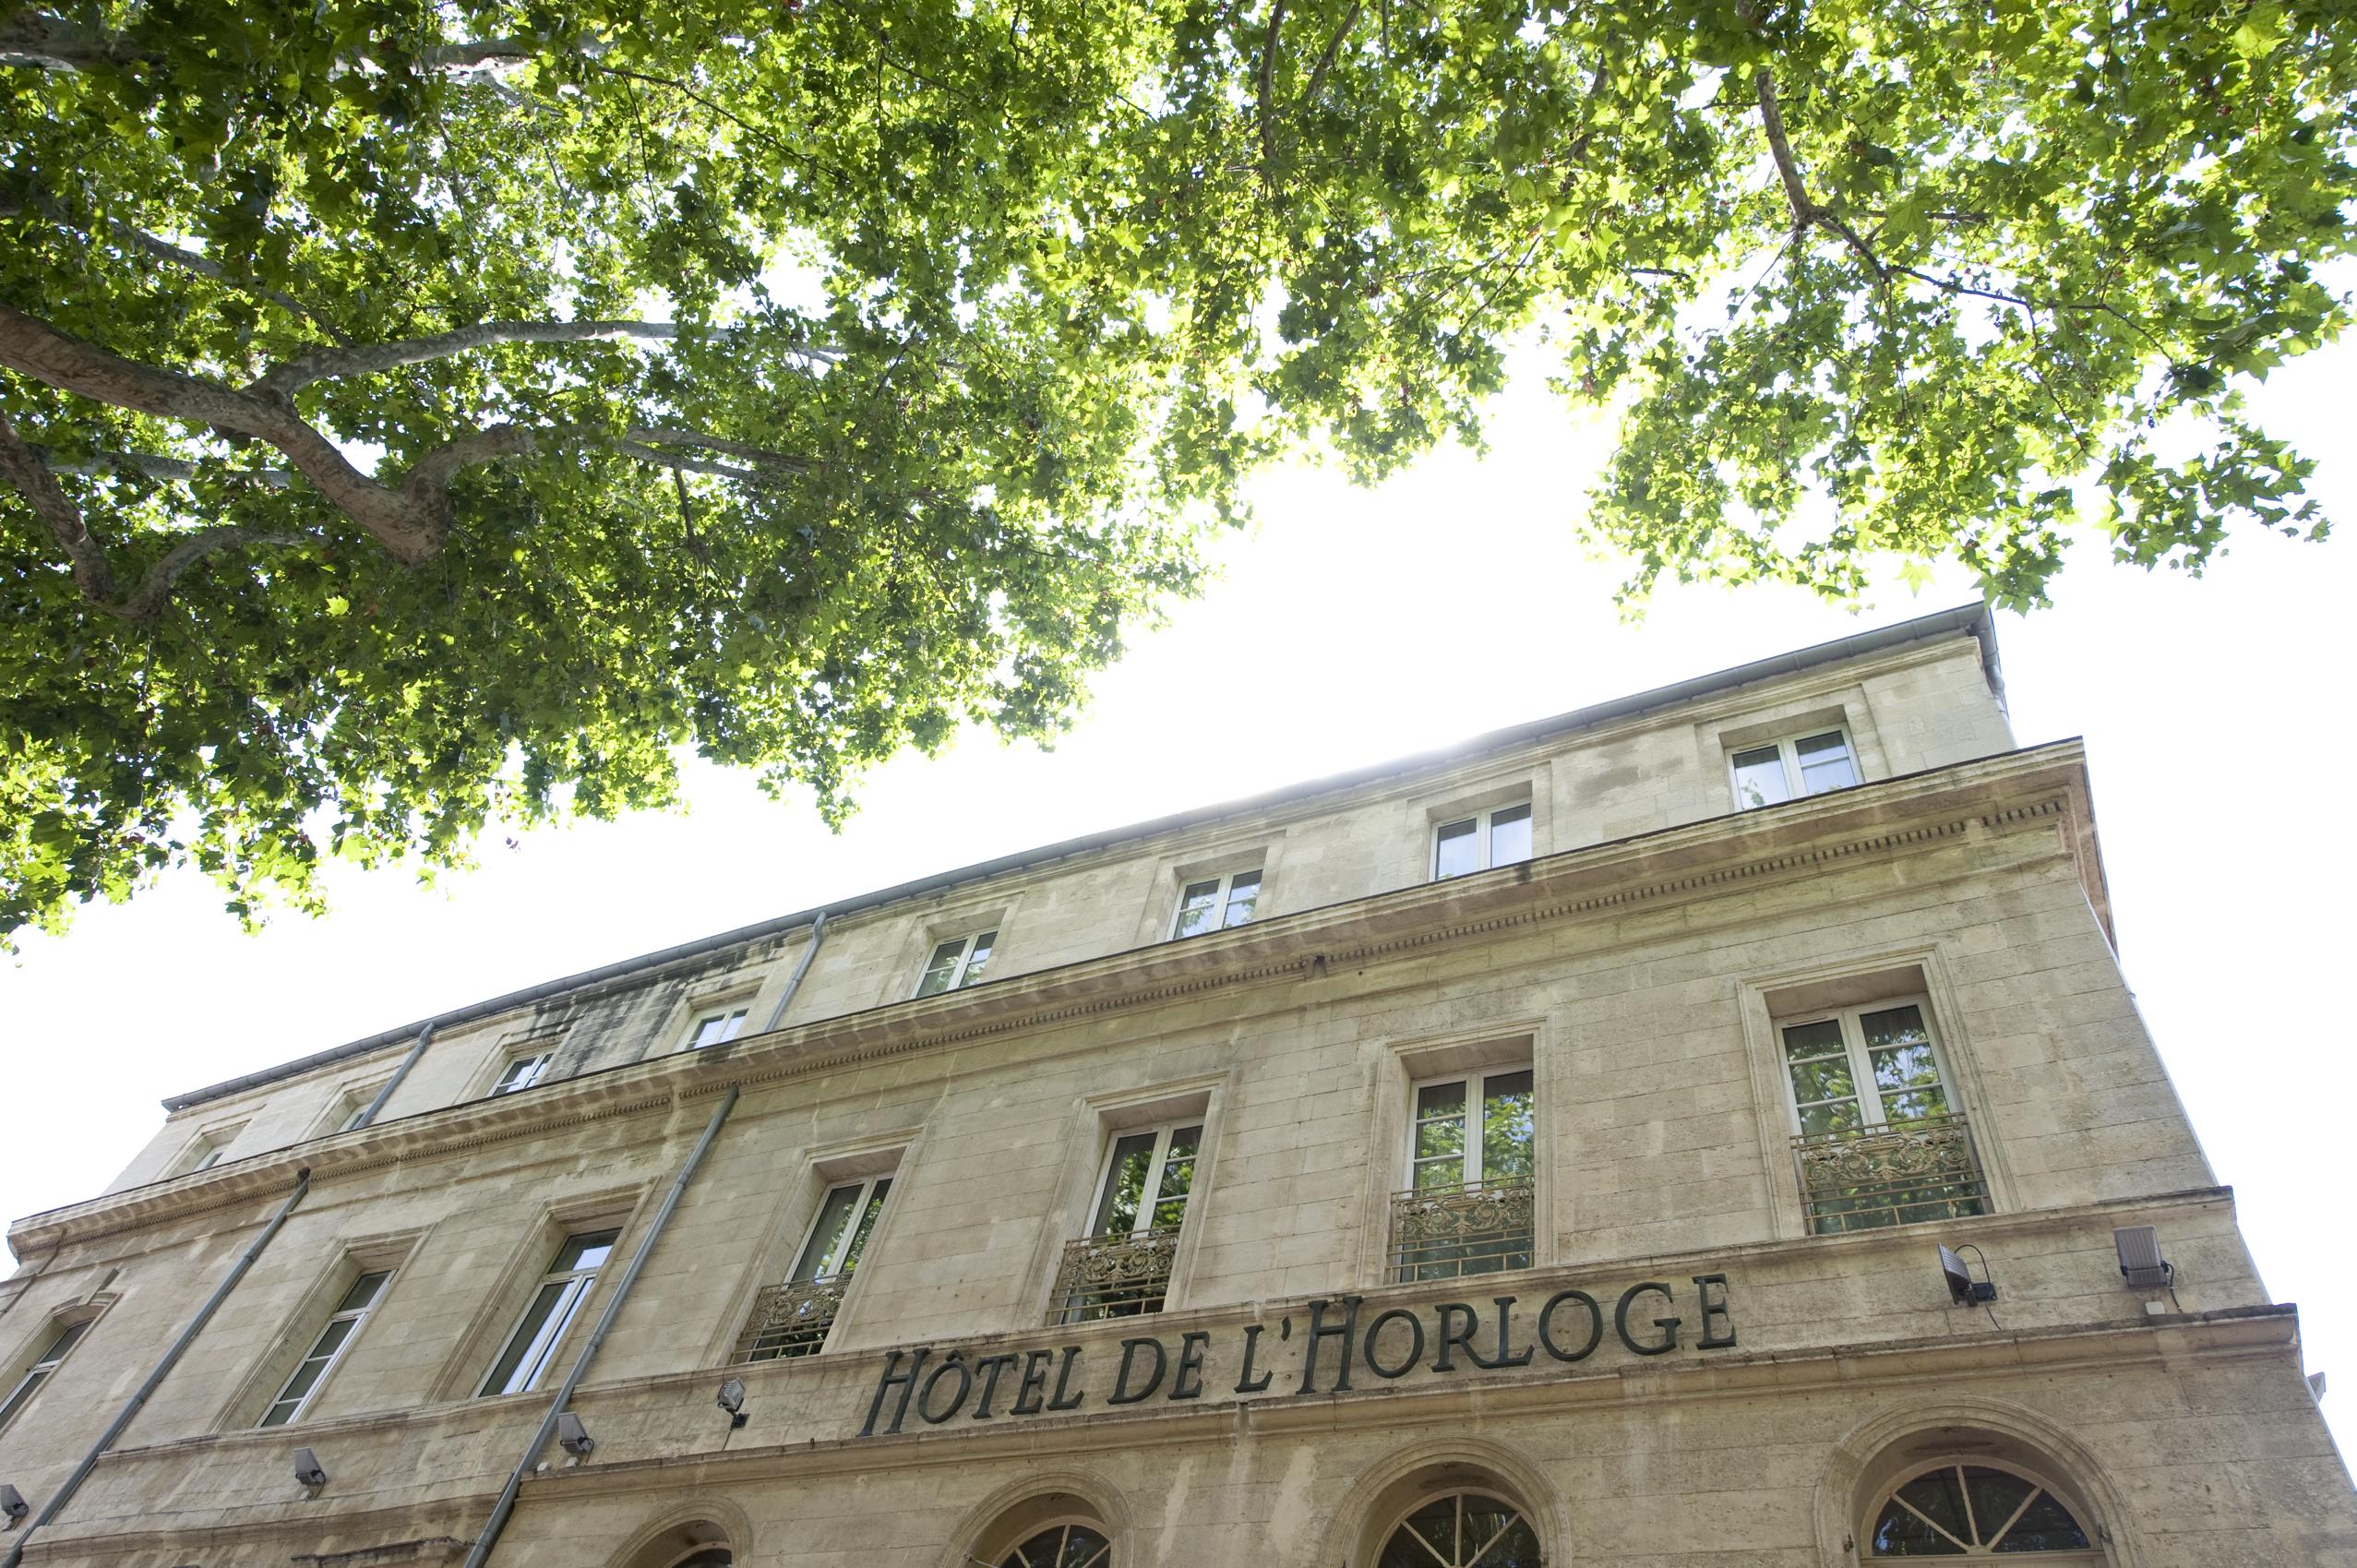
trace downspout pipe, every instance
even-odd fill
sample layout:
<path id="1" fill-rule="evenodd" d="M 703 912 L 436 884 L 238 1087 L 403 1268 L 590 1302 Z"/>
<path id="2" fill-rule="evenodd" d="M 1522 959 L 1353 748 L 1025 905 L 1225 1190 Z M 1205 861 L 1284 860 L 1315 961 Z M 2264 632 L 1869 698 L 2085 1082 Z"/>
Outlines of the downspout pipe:
<path id="1" fill-rule="evenodd" d="M 782 995 L 769 1015 L 763 1028 L 764 1033 L 776 1030 L 783 1021 L 787 1009 L 804 980 L 818 952 L 826 930 L 827 912 L 821 908 L 815 916 L 808 940 Z"/>
<path id="2" fill-rule="evenodd" d="M 425 1051 L 434 1035 L 437 1025 L 429 1022 L 419 1033 L 411 1049 L 368 1106 L 353 1130 L 372 1126 L 380 1110 L 398 1088 Z"/>
<path id="3" fill-rule="evenodd" d="M 684 1193 L 737 1101 L 740 1088 L 732 1083 L 664 1198 L 590 1336 L 507 1481 L 490 1516 L 465 1560 L 462 1568 L 483 1568 L 512 1513 L 520 1489 L 537 1456 L 554 1434 L 560 1417 L 591 1366 Z"/>
<path id="4" fill-rule="evenodd" d="M 30 1537 L 60 1514 L 100 1461 L 132 1421 L 209 1320 L 281 1229 L 309 1191 L 310 1172 L 305 1168 L 299 1175 L 293 1191 L 188 1323 L 142 1383 L 89 1450 L 76 1468 L 0 1561 L 0 1568 L 17 1568 Z"/>

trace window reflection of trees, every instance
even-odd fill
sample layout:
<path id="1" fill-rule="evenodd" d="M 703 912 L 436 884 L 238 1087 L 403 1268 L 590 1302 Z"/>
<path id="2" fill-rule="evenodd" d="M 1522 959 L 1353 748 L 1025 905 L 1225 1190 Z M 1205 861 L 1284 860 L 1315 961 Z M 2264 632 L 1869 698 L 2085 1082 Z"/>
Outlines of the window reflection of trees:
<path id="1" fill-rule="evenodd" d="M 1041 1531 L 1013 1548 L 1001 1561 L 999 1568 L 1111 1568 L 1111 1547 L 1106 1537 L 1086 1524 L 1059 1525 Z"/>
<path id="2" fill-rule="evenodd" d="M 1541 1568 L 1541 1554 L 1537 1536 L 1517 1508 L 1501 1499 L 1477 1492 L 1458 1492 L 1432 1500 L 1408 1514 L 1393 1533 L 1378 1561 L 1376 1568 Z"/>

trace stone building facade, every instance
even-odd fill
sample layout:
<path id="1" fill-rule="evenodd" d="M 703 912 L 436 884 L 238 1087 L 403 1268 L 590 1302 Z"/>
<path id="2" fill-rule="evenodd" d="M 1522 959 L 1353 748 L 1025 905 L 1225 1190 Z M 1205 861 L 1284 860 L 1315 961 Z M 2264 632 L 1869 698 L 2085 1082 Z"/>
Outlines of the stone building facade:
<path id="1" fill-rule="evenodd" d="M 1985 614 L 1942 614 L 1485 737 L 1441 753 L 968 868 L 559 981 L 170 1100 L 163 1128 L 109 1192 L 11 1227 L 18 1270 L 0 1289 L 0 1473 L 33 1515 L 0 1540 L 30 1564 L 213 1568 L 492 1562 L 502 1568 L 1048 1567 L 1838 1568 L 1906 1556 L 2008 1555 L 2125 1568 L 2357 1563 L 2357 1503 L 2303 1375 L 2294 1309 L 2270 1301 L 2120 976 L 2081 748 L 2013 744 Z"/>

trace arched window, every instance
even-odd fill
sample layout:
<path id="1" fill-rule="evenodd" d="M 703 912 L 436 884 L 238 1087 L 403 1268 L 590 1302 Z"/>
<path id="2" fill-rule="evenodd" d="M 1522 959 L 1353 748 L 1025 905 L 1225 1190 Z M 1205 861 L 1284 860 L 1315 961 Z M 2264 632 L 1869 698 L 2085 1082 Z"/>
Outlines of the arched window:
<path id="1" fill-rule="evenodd" d="M 1035 1534 L 1011 1550 L 1001 1562 L 1000 1568 L 1112 1568 L 1111 1545 L 1106 1537 L 1086 1524 L 1069 1523 L 1050 1526 Z"/>
<path id="2" fill-rule="evenodd" d="M 1377 1568 L 1540 1568 L 1542 1559 L 1537 1535 L 1519 1509 L 1500 1498 L 1479 1492 L 1459 1491 L 1428 1501 L 1407 1514 L 1392 1533 L 1378 1561 Z"/>
<path id="3" fill-rule="evenodd" d="M 1866 1554 L 1871 1558 L 2046 1554 L 2050 1562 L 2101 1563 L 2102 1554 L 2064 1500 L 2030 1477 L 1984 1463 L 1947 1462 L 1915 1473 L 1893 1488 L 1875 1514 Z"/>
<path id="4" fill-rule="evenodd" d="M 732 1568 L 734 1562 L 733 1554 L 725 1548 L 704 1548 L 674 1564 L 672 1568 Z"/>

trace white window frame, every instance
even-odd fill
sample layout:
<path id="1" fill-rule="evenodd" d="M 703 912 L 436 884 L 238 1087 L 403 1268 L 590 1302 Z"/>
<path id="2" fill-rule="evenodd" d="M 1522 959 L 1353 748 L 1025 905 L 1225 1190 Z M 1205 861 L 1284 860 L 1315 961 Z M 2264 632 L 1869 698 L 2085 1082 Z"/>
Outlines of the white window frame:
<path id="1" fill-rule="evenodd" d="M 822 1191 L 786 1274 L 786 1282 L 833 1280 L 843 1275 L 845 1270 L 843 1255 L 857 1239 L 869 1209 L 890 1200 L 888 1192 L 879 1200 L 876 1189 L 894 1182 L 897 1167 L 870 1175 L 829 1182 Z M 855 1187 L 859 1190 L 846 1221 L 843 1235 L 827 1256 L 821 1258 L 817 1271 L 805 1277 L 800 1268 L 817 1238 L 818 1228 L 825 1216 L 829 1199 L 845 1187 Z"/>
<path id="2" fill-rule="evenodd" d="M 291 1371 L 256 1424 L 257 1428 L 293 1425 L 304 1418 L 334 1373 L 392 1284 L 395 1268 L 360 1268 L 338 1299 L 347 1299 L 361 1280 L 373 1275 L 380 1276 L 380 1283 L 365 1303 L 359 1307 L 332 1311 L 312 1341 L 312 1347 Z M 317 1357 L 317 1345 L 326 1339 L 338 1323 L 349 1323 L 352 1326 L 333 1350 L 307 1389 L 295 1399 L 294 1406 L 281 1421 L 271 1422 L 270 1415 L 288 1400 L 286 1392 L 302 1374 L 303 1369 Z"/>
<path id="3" fill-rule="evenodd" d="M 619 1247 L 621 1227 L 592 1226 L 579 1229 L 568 1229 L 550 1255 L 552 1265 L 534 1280 L 509 1334 L 498 1342 L 499 1347 L 477 1389 L 477 1397 L 494 1397 L 535 1390 L 607 1263 Z M 514 1386 L 494 1389 L 490 1382 L 525 1329 L 542 1292 L 551 1284 L 564 1286 L 552 1308 L 535 1329 L 508 1382 Z M 612 1236 L 604 1257 L 594 1264 L 566 1270 L 552 1266 L 576 1239 L 604 1232 Z"/>
<path id="4" fill-rule="evenodd" d="M 975 945 L 984 937 L 991 940 L 982 961 L 985 967 L 995 955 L 1001 931 L 996 925 L 975 928 L 962 936 L 935 938 L 927 945 L 912 999 L 948 994 L 979 982 L 979 977 L 973 975 Z M 941 952 L 954 945 L 960 950 L 951 969 L 950 981 L 939 990 L 929 992 L 924 989 L 925 983 Z"/>
<path id="5" fill-rule="evenodd" d="M 70 1354 L 86 1339 L 96 1320 L 95 1314 L 65 1320 L 53 1317 L 40 1343 L 43 1347 L 36 1352 L 37 1359 L 15 1382 L 5 1399 L 0 1399 L 0 1430 L 5 1430 L 30 1404 Z"/>
<path id="6" fill-rule="evenodd" d="M 1918 1011 L 1931 1048 L 1948 1117 L 1963 1115 L 1957 1085 L 1928 994 L 1912 993 L 1878 999 L 1852 1006 L 1813 1009 L 1775 1017 L 1771 1020 L 1777 1072 L 1782 1084 L 1789 1131 L 1795 1135 L 1804 1134 L 1786 1044 L 1786 1030 L 1828 1021 L 1838 1021 L 1864 1129 L 1891 1125 L 1883 1109 L 1881 1089 L 1874 1083 L 1871 1058 L 1861 1022 L 1863 1014 L 1912 1006 Z"/>
<path id="7" fill-rule="evenodd" d="M 1181 940 L 1180 924 L 1188 912 L 1187 896 L 1193 889 L 1211 885 L 1214 890 L 1209 908 L 1219 916 L 1213 924 L 1191 935 L 1205 936 L 1250 923 L 1257 917 L 1259 901 L 1266 887 L 1266 868 L 1258 864 L 1212 877 L 1181 878 L 1178 897 L 1170 924 L 1169 940 Z M 1253 912 L 1239 921 L 1226 918 L 1235 897 L 1234 887 L 1238 878 L 1252 878 Z"/>
<path id="8" fill-rule="evenodd" d="M 699 1050 L 731 1042 L 741 1035 L 749 1012 L 749 999 L 745 1005 L 733 1007 L 727 1004 L 699 1010 L 689 1023 L 685 1041 L 680 1048 L 687 1051 Z M 709 1039 L 703 1037 L 706 1025 L 719 1023 L 722 1032 Z"/>
<path id="9" fill-rule="evenodd" d="M 1405 1131 L 1406 1190 L 1422 1191 L 1417 1179 L 1419 1161 L 1417 1152 L 1417 1132 L 1420 1120 L 1418 1107 L 1424 1089 L 1459 1083 L 1466 1085 L 1465 1172 L 1458 1186 L 1472 1187 L 1486 1184 L 1487 1177 L 1481 1169 L 1483 1152 L 1479 1128 L 1480 1085 L 1491 1078 L 1528 1072 L 1532 1080 L 1532 1171 L 1529 1177 L 1514 1179 L 1536 1182 L 1541 1140 L 1538 1119 L 1537 1077 L 1534 1059 L 1526 1059 L 1414 1079 L 1409 1085 Z"/>
<path id="10" fill-rule="evenodd" d="M 1193 1209 L 1202 1167 L 1205 1117 L 1197 1115 L 1160 1123 L 1117 1129 L 1107 1135 L 1085 1215 L 1085 1239 L 1100 1239 L 1116 1235 L 1133 1239 L 1154 1231 L 1153 1215 L 1163 1201 L 1158 1196 L 1173 1137 L 1178 1131 L 1192 1128 L 1196 1132 L 1195 1173 L 1184 1196 L 1178 1229 L 1183 1228 Z M 1122 1142 L 1150 1131 L 1155 1136 L 1137 1216 L 1127 1232 L 1099 1232 L 1095 1229 L 1097 1214 L 1104 1208 L 1118 1151 Z"/>
<path id="11" fill-rule="evenodd" d="M 485 1097 L 497 1097 L 524 1091 L 536 1085 L 542 1081 L 553 1060 L 556 1050 L 553 1047 L 536 1051 L 520 1053 L 505 1058 Z M 508 1078 L 520 1069 L 523 1070 L 517 1081 L 510 1083 Z"/>
<path id="12" fill-rule="evenodd" d="M 185 1145 L 170 1170 L 170 1175 L 174 1178 L 196 1174 L 209 1169 L 221 1163 L 245 1124 L 241 1122 L 236 1125 L 200 1131 Z"/>
<path id="13" fill-rule="evenodd" d="M 1730 794 L 1739 810 L 1760 809 L 1862 784 L 1866 781 L 1855 739 L 1845 722 L 1826 725 L 1810 725 L 1777 736 L 1727 747 L 1727 773 Z M 1797 751 L 1798 742 L 1837 733 L 1840 735 L 1853 776 L 1853 784 L 1814 792 L 1806 791 Z M 1782 801 L 1751 804 L 1745 800 L 1736 765 L 1736 757 L 1772 748 L 1777 751 L 1784 773 L 1788 793 Z"/>
<path id="14" fill-rule="evenodd" d="M 1525 860 L 1537 857 L 1535 802 L 1527 798 L 1505 801 L 1469 813 L 1452 813 L 1444 819 L 1435 819 L 1431 826 L 1427 861 L 1429 880 L 1436 881 L 1490 869 L 1496 865 L 1519 864 L 1520 860 L 1492 862 L 1490 856 L 1495 817 L 1502 813 L 1522 812 L 1530 829 L 1531 853 L 1520 858 Z M 1451 873 L 1444 877 L 1439 867 L 1443 831 L 1469 821 L 1473 823 L 1478 864 L 1466 871 Z"/>

